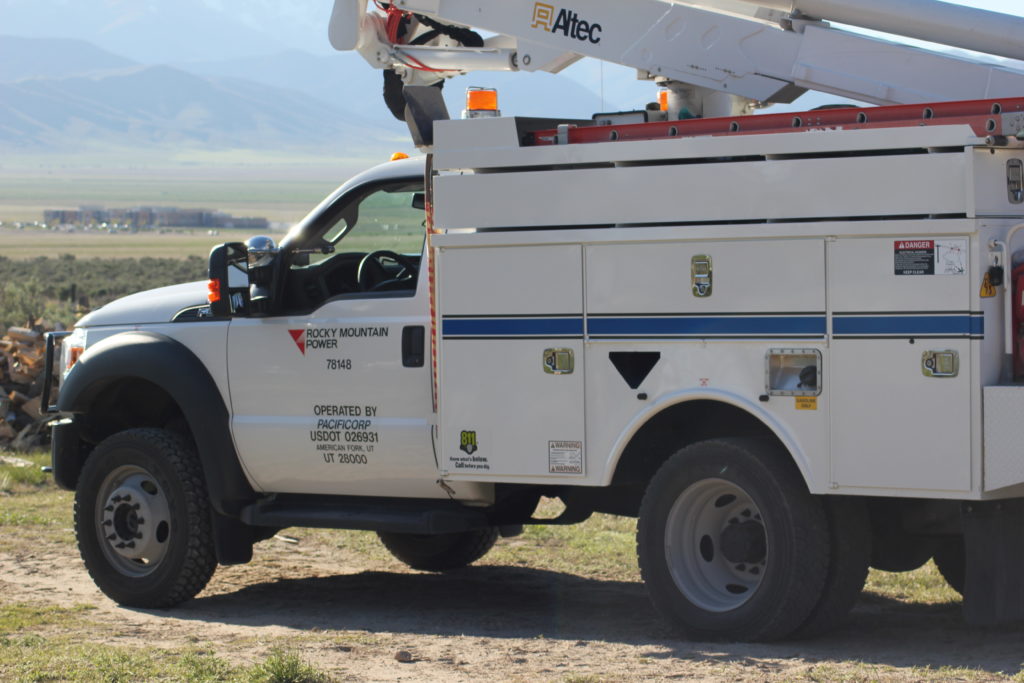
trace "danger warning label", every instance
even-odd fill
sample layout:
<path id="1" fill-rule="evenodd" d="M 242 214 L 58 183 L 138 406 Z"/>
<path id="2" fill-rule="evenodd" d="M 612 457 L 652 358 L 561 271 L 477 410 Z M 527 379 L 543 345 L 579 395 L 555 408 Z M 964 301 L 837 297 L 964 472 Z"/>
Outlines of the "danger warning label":
<path id="1" fill-rule="evenodd" d="M 935 240 L 902 240 L 894 242 L 895 275 L 933 275 L 935 271 Z"/>
<path id="2" fill-rule="evenodd" d="M 965 275 L 967 270 L 968 240 L 961 238 L 934 240 L 894 240 L 894 271 L 896 275 Z"/>

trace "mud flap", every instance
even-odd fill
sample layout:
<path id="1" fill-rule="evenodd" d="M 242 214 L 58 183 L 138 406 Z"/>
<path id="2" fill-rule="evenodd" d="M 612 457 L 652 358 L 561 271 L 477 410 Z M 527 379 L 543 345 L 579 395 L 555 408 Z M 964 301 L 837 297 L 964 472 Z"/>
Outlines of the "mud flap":
<path id="1" fill-rule="evenodd" d="M 1024 499 L 964 503 L 961 509 L 966 552 L 965 565 L 964 615 L 967 622 L 973 625 L 995 625 L 1024 619 L 1024 546 Z"/>
<path id="2" fill-rule="evenodd" d="M 253 527 L 236 520 L 220 514 L 215 511 L 211 511 L 214 533 L 215 549 L 218 563 L 222 565 L 231 565 L 244 564 L 250 562 L 253 555 L 254 533 Z"/>
<path id="3" fill-rule="evenodd" d="M 71 491 L 75 490 L 84 460 L 82 449 L 79 424 L 76 416 L 64 421 L 58 422 L 52 426 L 51 439 L 51 462 L 55 482 L 61 488 Z"/>

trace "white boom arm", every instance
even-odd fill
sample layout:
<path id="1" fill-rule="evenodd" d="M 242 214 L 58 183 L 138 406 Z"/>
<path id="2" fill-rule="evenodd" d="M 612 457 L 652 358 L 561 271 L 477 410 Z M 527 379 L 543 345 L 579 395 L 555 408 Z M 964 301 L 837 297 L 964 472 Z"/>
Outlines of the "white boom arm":
<path id="1" fill-rule="evenodd" d="M 422 45 L 394 44 L 388 40 L 383 14 L 366 11 L 365 0 L 335 0 L 329 34 L 333 46 L 340 50 L 357 49 L 375 68 L 397 68 L 407 82 L 428 83 L 462 71 L 483 70 L 557 71 L 585 56 L 634 67 L 643 76 L 664 82 L 691 112 L 698 115 L 729 115 L 746 102 L 790 102 L 809 88 L 878 104 L 980 99 L 1024 94 L 1024 72 L 962 56 L 935 52 L 829 27 L 829 20 L 1014 59 L 1024 59 L 1024 18 L 958 6 L 933 0 L 603 0 L 561 5 L 558 0 L 394 0 L 394 8 L 458 27 L 472 27 L 497 34 L 476 49 L 433 43 Z"/>

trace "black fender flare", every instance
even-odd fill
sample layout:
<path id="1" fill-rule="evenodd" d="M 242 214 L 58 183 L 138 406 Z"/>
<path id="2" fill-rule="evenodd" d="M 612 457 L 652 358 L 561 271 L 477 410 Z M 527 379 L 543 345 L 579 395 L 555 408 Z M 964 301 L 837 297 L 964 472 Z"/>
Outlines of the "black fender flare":
<path id="1" fill-rule="evenodd" d="M 62 414 L 85 414 L 101 391 L 117 381 L 129 378 L 146 380 L 166 391 L 181 409 L 197 448 L 212 505 L 216 512 L 230 518 L 237 518 L 241 507 L 257 498 L 243 471 L 231 437 L 229 412 L 210 373 L 196 355 L 181 343 L 165 335 L 148 331 L 127 331 L 101 340 L 84 353 L 61 386 L 57 407 Z M 53 458 L 54 475 L 58 485 L 74 490 L 83 461 L 78 447 L 77 426 L 73 419 L 61 436 L 55 428 Z"/>

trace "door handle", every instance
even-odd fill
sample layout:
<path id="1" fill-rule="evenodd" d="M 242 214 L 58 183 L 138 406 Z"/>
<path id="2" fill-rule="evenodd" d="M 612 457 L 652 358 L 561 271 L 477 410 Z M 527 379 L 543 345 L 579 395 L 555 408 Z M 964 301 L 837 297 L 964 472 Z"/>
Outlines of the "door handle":
<path id="1" fill-rule="evenodd" d="M 423 367 L 425 360 L 424 356 L 425 338 L 425 331 L 423 326 L 405 326 L 402 332 L 402 361 L 404 367 Z"/>

